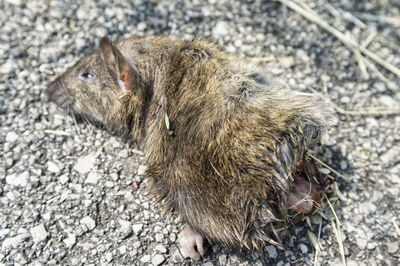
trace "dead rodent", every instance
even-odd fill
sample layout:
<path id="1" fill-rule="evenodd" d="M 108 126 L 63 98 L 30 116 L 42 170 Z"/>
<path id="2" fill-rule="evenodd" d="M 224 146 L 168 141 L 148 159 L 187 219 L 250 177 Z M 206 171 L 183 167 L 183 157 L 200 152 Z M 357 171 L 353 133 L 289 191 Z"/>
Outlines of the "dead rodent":
<path id="1" fill-rule="evenodd" d="M 288 209 L 302 213 L 310 212 L 313 207 L 313 201 L 318 199 L 319 186 L 309 180 L 307 168 L 314 168 L 303 159 L 306 150 L 313 148 L 326 128 L 333 123 L 332 113 L 321 100 L 310 94 L 302 93 L 274 86 L 268 77 L 208 41 L 198 40 L 186 41 L 170 39 L 166 37 L 150 37 L 146 38 L 122 40 L 114 44 L 107 38 L 101 38 L 98 50 L 83 58 L 62 76 L 52 83 L 46 91 L 48 97 L 62 107 L 100 122 L 120 135 L 136 141 L 146 154 L 147 176 L 150 180 L 152 193 L 171 211 L 181 217 L 188 224 L 180 239 L 184 254 L 198 260 L 204 253 L 203 238 L 232 247 L 256 249 L 268 243 L 276 244 L 277 234 L 288 225 Z"/>

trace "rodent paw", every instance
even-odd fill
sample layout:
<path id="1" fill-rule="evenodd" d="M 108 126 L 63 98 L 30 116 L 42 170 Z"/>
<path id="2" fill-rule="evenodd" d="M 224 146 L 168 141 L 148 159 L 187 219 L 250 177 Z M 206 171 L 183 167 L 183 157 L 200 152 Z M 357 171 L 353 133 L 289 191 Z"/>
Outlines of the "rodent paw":
<path id="1" fill-rule="evenodd" d="M 179 240 L 181 247 L 180 251 L 185 258 L 189 257 L 194 260 L 197 261 L 204 255 L 205 251 L 205 249 L 203 243 L 204 239 L 203 238 L 199 233 L 187 226 L 179 235 Z"/>

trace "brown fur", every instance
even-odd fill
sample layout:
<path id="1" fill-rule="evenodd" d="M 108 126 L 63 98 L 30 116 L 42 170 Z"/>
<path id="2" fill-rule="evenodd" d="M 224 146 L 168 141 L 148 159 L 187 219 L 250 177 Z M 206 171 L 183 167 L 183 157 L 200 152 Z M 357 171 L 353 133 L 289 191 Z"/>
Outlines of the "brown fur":
<path id="1" fill-rule="evenodd" d="M 84 58 L 47 89 L 48 96 L 60 105 L 101 122 L 110 128 L 137 142 L 146 153 L 147 175 L 151 182 L 151 191 L 168 209 L 181 216 L 184 221 L 209 240 L 237 247 L 257 248 L 267 242 L 276 244 L 271 228 L 285 228 L 287 219 L 287 200 L 290 187 L 293 180 L 294 163 L 300 160 L 305 150 L 317 142 L 325 127 L 332 123 L 332 112 L 315 96 L 285 89 L 272 84 L 268 77 L 207 41 L 198 40 L 188 41 L 172 40 L 165 37 L 142 38 L 119 41 L 116 46 L 127 61 L 132 74 L 128 90 L 121 90 L 116 81 L 116 72 L 108 63 L 101 43 L 99 50 Z M 76 76 L 86 71 L 95 75 L 94 80 L 89 83 Z"/>

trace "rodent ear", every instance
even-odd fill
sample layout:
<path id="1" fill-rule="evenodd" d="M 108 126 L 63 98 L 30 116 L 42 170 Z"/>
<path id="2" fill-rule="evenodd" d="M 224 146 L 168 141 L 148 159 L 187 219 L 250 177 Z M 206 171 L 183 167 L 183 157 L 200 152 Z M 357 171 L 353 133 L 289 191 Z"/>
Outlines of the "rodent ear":
<path id="1" fill-rule="evenodd" d="M 108 37 L 104 37 L 100 39 L 100 43 L 99 48 L 101 56 L 103 60 L 106 64 L 109 69 L 115 74 L 116 81 L 121 89 L 122 90 L 126 91 L 131 89 L 131 85 L 132 69 L 129 64 L 127 59 L 125 57 Z"/>

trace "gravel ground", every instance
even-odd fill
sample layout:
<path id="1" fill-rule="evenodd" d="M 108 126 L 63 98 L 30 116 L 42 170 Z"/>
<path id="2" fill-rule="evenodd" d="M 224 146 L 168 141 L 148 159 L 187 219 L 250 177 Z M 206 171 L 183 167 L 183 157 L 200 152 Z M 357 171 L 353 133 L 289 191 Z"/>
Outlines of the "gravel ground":
<path id="1" fill-rule="evenodd" d="M 106 35 L 116 38 L 161 34 L 170 34 L 187 39 L 198 37 L 213 39 L 229 51 L 244 57 L 255 57 L 260 66 L 293 88 L 305 89 L 310 86 L 323 93 L 343 109 L 352 110 L 373 106 L 400 107 L 399 80 L 383 69 L 378 69 L 396 85 L 391 89 L 373 75 L 368 79 L 362 79 L 356 60 L 351 52 L 332 36 L 278 2 L 266 1 L 171 1 L 119 0 L 110 5 L 107 1 L 82 1 L 81 6 L 72 1 L 42 1 L 0 0 L 0 115 L 1 128 L 0 193 L 0 265 L 33 265 L 97 265 L 102 264 L 153 265 L 194 264 L 181 256 L 177 243 L 178 233 L 183 228 L 180 220 L 166 215 L 147 193 L 142 152 L 104 131 L 85 123 L 75 124 L 73 120 L 46 99 L 43 92 L 47 85 L 83 55 L 96 47 L 99 38 Z M 394 224 L 400 224 L 400 116 L 371 115 L 367 116 L 338 114 L 339 121 L 325 140 L 325 158 L 330 165 L 352 178 L 350 182 L 338 178 L 339 187 L 347 201 L 337 201 L 335 207 L 340 220 L 344 250 L 348 265 L 398 265 L 400 261 L 399 235 Z M 309 225 L 303 223 L 292 229 L 286 240 L 286 251 L 268 245 L 264 251 L 244 254 L 214 245 L 198 265 L 292 265 L 313 264 L 315 260 L 315 249 L 307 236 L 307 230 L 317 233 L 321 222 L 321 249 L 317 257 L 317 264 L 341 264 L 341 256 L 332 225 L 333 217 L 327 206 L 322 206 L 328 220 L 313 216 Z M 400 26 L 365 20 L 368 30 L 362 30 L 350 22 L 344 22 L 333 18 L 322 5 L 323 1 L 307 3 L 341 31 L 349 30 L 359 42 L 366 38 L 369 30 L 376 29 L 378 34 L 368 48 L 389 62 L 400 68 Z M 396 1 L 350 1 L 330 1 L 333 6 L 353 13 L 362 12 L 400 19 L 400 4 Z"/>

